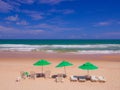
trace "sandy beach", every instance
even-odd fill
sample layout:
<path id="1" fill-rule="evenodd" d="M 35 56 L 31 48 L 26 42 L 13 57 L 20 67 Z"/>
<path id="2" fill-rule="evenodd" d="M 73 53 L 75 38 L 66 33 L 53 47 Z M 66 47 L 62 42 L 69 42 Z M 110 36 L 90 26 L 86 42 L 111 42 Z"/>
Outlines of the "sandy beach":
<path id="1" fill-rule="evenodd" d="M 54 53 L 36 52 L 14 52 L 4 51 L 0 51 L 0 90 L 120 90 L 120 54 L 89 54 L 91 55 L 83 54 L 76 54 L 68 53 L 70 54 L 64 53 Z M 63 60 L 66 60 L 74 64 L 73 66 L 67 67 L 66 68 L 68 77 L 64 79 L 64 82 L 62 83 L 57 83 L 56 84 L 55 79 L 50 78 L 52 79 L 37 78 L 34 80 L 28 79 L 22 80 L 19 82 L 17 82 L 15 81 L 16 77 L 20 76 L 20 71 L 30 71 L 41 72 L 41 67 L 36 67 L 32 64 L 41 59 L 45 59 L 51 62 L 53 64 L 44 67 L 44 71 L 49 70 L 51 71 L 51 75 L 52 75 L 65 72 L 63 68 L 55 68 L 55 66 Z M 88 61 L 89 61 L 99 67 L 99 69 L 97 70 L 90 71 L 90 75 L 103 76 L 105 77 L 107 81 L 104 83 L 87 81 L 85 82 L 70 82 L 69 77 L 71 75 L 86 75 L 87 73 L 87 71 L 79 69 L 78 68 L 79 64 L 80 65 Z"/>

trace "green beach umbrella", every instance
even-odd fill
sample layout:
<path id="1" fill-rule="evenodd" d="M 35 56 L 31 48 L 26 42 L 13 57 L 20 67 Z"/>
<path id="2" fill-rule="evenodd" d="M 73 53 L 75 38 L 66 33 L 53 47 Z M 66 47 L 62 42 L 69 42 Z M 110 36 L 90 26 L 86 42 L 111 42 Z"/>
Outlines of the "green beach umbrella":
<path id="1" fill-rule="evenodd" d="M 89 70 L 95 70 L 99 68 L 93 64 L 89 62 L 87 62 L 82 65 L 77 68 L 79 68 L 85 70 L 87 70 L 88 71 L 88 75 L 89 75 Z"/>
<path id="2" fill-rule="evenodd" d="M 51 63 L 46 60 L 42 59 L 33 64 L 35 66 L 42 66 L 42 74 L 43 72 L 43 66 L 45 66 L 51 64 Z"/>
<path id="3" fill-rule="evenodd" d="M 73 64 L 67 61 L 63 61 L 61 62 L 56 66 L 57 68 L 60 67 L 64 67 L 64 69 L 66 75 L 66 68 L 65 67 L 68 66 L 72 66 Z"/>

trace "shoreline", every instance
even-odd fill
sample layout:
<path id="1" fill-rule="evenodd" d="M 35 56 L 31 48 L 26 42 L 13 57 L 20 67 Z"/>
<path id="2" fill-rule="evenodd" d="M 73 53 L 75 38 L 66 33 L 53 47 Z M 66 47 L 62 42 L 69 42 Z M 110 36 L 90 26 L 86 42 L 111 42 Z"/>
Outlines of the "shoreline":
<path id="1" fill-rule="evenodd" d="M 27 58 L 25 59 L 29 58 L 27 59 L 31 58 L 35 59 L 33 58 L 39 59 L 37 58 L 42 59 L 47 58 L 54 59 L 58 59 L 56 58 L 63 59 L 71 59 L 69 60 L 74 59 L 79 60 L 77 59 L 84 60 L 89 60 L 89 61 L 93 60 L 97 60 L 98 62 L 98 60 L 107 61 L 118 61 L 119 63 L 120 59 L 120 54 L 80 54 L 66 53 L 57 53 L 43 52 L 33 52 L 21 51 L 17 52 L 19 51 L 11 51 L 13 52 L 9 51 L 0 51 L 0 58 L 5 58 L 3 59 L 8 58 L 13 58 L 14 59 L 19 58 L 17 59 L 21 58 L 19 59 L 23 58 L 23 59 Z"/>

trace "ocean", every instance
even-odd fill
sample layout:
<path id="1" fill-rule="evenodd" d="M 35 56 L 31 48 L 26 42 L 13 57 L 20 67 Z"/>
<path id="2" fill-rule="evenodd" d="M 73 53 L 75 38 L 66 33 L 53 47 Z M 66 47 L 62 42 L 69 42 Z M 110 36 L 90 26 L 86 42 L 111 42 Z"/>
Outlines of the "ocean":
<path id="1" fill-rule="evenodd" d="M 115 54 L 120 53 L 120 40 L 80 40 L 76 39 L 72 40 L 68 39 L 69 40 L 48 40 L 50 39 L 46 40 L 33 40 L 27 39 L 29 40 L 21 39 L 2 39 L 4 40 L 0 40 L 0 51 L 43 51 L 52 53 L 57 52 L 76 53 L 74 54 Z"/>

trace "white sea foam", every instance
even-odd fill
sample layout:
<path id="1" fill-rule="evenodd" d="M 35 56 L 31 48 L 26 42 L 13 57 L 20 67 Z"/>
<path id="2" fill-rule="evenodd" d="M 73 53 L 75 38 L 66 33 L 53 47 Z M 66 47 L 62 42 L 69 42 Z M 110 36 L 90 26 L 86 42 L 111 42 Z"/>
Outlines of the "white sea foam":
<path id="1" fill-rule="evenodd" d="M 120 50 L 115 51 L 113 50 L 102 50 L 104 51 L 96 50 L 87 51 L 89 50 L 84 50 L 82 51 L 74 52 L 72 53 L 81 54 L 116 54 L 120 53 Z"/>
<path id="2" fill-rule="evenodd" d="M 12 48 L 20 47 L 24 47 L 25 48 L 30 47 L 39 48 L 37 47 L 42 48 L 48 47 L 57 48 L 100 48 L 113 47 L 120 47 L 120 44 L 101 44 L 87 45 L 32 45 L 18 44 L 2 44 L 1 43 L 0 48 L 3 47 L 3 48 L 6 47 L 14 47 Z"/>
<path id="3" fill-rule="evenodd" d="M 120 53 L 120 44 L 102 44 L 86 45 L 33 45 L 17 44 L 0 44 L 0 50 L 15 51 L 39 51 L 44 50 L 48 52 L 54 52 L 56 50 L 64 50 L 70 52 L 68 51 L 72 52 L 72 49 L 74 53 L 81 54 L 98 54 L 96 53 L 103 54 L 116 53 Z"/>

